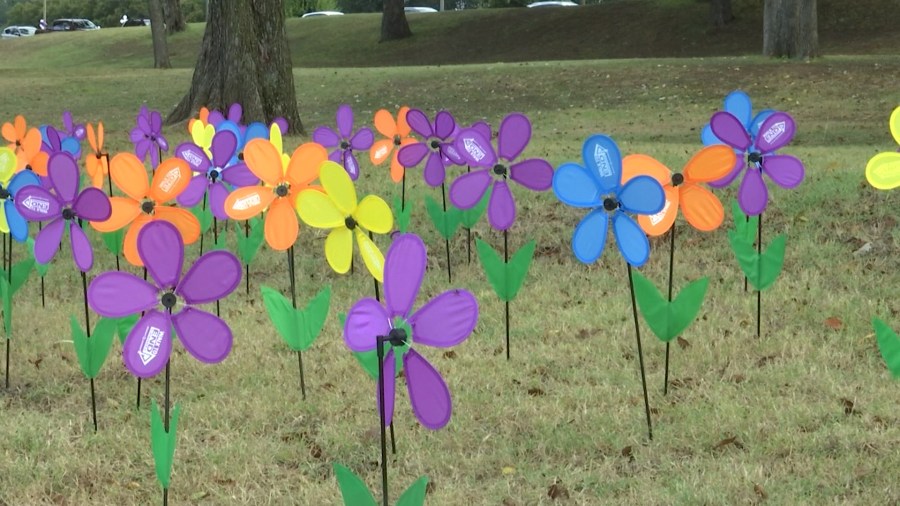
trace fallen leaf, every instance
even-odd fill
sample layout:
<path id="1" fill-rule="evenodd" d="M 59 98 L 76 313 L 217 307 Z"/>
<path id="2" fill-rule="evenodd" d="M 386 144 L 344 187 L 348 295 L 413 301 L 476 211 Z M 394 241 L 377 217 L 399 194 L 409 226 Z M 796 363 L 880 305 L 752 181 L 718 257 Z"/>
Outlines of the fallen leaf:
<path id="1" fill-rule="evenodd" d="M 713 449 L 722 449 L 727 446 L 734 446 L 739 449 L 743 449 L 744 448 L 743 444 L 739 441 L 736 436 L 732 436 L 724 439 L 719 442 L 715 445 L 714 445 Z"/>
<path id="2" fill-rule="evenodd" d="M 764 489 L 761 485 L 755 483 L 754 486 L 754 491 L 758 497 L 759 497 L 764 500 L 767 499 L 768 495 Z"/>
<path id="3" fill-rule="evenodd" d="M 548 495 L 551 499 L 555 500 L 560 499 L 569 499 L 569 494 L 567 489 L 558 479 L 548 488 Z"/>
<path id="4" fill-rule="evenodd" d="M 855 405 L 853 401 L 845 398 L 841 398 L 841 401 L 845 415 L 859 414 L 859 412 L 855 409 Z"/>
<path id="5" fill-rule="evenodd" d="M 834 330 L 839 330 L 843 327 L 843 323 L 841 319 L 833 316 L 826 319 L 825 322 L 826 326 Z"/>
<path id="6" fill-rule="evenodd" d="M 687 340 L 679 336 L 678 338 L 677 336 L 677 343 L 681 349 L 685 349 L 691 346 L 690 342 Z"/>
<path id="7" fill-rule="evenodd" d="M 309 448 L 310 456 L 316 459 L 320 459 L 322 456 L 323 452 L 320 446 L 314 443 L 310 443 Z"/>
<path id="8" fill-rule="evenodd" d="M 454 350 L 451 350 L 447 351 L 443 354 L 444 358 L 450 359 L 454 359 L 457 356 Z"/>
<path id="9" fill-rule="evenodd" d="M 628 446 L 624 447 L 620 452 L 622 457 L 624 457 L 628 458 L 633 461 L 634 459 L 632 446 Z"/>
<path id="10" fill-rule="evenodd" d="M 532 396 L 542 396 L 544 395 L 544 391 L 538 387 L 534 387 L 527 390 L 528 394 Z"/>
<path id="11" fill-rule="evenodd" d="M 505 476 L 513 475 L 516 471 L 514 467 L 512 466 L 506 466 L 502 468 L 502 474 Z"/>

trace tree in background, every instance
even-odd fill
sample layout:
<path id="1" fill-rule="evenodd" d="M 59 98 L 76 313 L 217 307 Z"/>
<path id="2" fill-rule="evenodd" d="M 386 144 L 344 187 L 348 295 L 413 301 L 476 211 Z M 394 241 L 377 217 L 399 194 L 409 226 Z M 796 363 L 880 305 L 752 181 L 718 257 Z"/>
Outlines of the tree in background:
<path id="1" fill-rule="evenodd" d="M 819 56 L 819 48 L 817 26 L 817 0 L 765 0 L 764 8 L 763 47 L 764 55 L 776 57 L 803 58 L 811 58 Z"/>
<path id="2" fill-rule="evenodd" d="M 150 13 L 151 27 L 151 33 L 153 45 L 154 59 L 154 68 L 171 68 L 171 64 L 169 59 L 164 22 L 163 8 L 160 0 L 148 0 L 148 5 Z"/>
<path id="3" fill-rule="evenodd" d="M 186 23 L 185 18 L 182 12 L 180 0 L 164 0 L 163 9 L 165 21 L 166 33 L 171 35 L 171 34 L 184 31 L 186 28 Z"/>
<path id="4" fill-rule="evenodd" d="M 717 28 L 722 28 L 728 23 L 734 20 L 732 9 L 731 0 L 710 0 L 710 20 L 713 26 Z"/>
<path id="5" fill-rule="evenodd" d="M 383 0 L 383 9 L 381 29 L 381 42 L 400 39 L 412 36 L 405 14 L 404 6 L 404 0 Z"/>

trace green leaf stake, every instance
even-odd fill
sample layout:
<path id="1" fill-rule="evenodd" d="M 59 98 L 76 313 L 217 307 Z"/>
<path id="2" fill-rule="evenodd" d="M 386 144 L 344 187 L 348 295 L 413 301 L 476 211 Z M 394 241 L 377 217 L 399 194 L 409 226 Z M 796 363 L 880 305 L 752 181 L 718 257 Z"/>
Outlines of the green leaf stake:
<path id="1" fill-rule="evenodd" d="M 163 501 L 166 505 L 168 501 L 168 491 L 170 483 L 171 472 L 176 444 L 176 438 L 177 426 L 180 413 L 180 406 L 176 404 L 173 408 L 171 419 L 166 425 L 159 413 L 158 405 L 154 399 L 151 411 L 151 447 L 154 458 L 156 475 L 158 480 L 162 486 L 164 495 Z"/>
<path id="2" fill-rule="evenodd" d="M 634 275 L 635 292 L 640 311 L 648 325 L 657 337 L 663 342 L 669 342 L 682 333 L 696 317 L 704 300 L 708 285 L 708 278 L 704 277 L 687 284 L 671 302 L 666 299 L 652 282 L 635 270 Z"/>
<path id="3" fill-rule="evenodd" d="M 407 231 L 410 221 L 413 204 L 412 198 L 406 203 L 399 197 L 395 197 L 393 201 L 393 212 L 397 225 L 398 229 L 401 233 L 405 233 Z"/>
<path id="4" fill-rule="evenodd" d="M 245 266 L 245 278 L 246 294 L 249 295 L 250 291 L 250 276 L 249 267 L 257 255 L 264 240 L 264 228 L 262 220 L 258 218 L 254 218 L 244 222 L 244 233 L 242 234 L 238 231 L 236 231 L 238 255 Z M 236 221 L 236 226 L 240 226 Z"/>
<path id="5" fill-rule="evenodd" d="M 108 355 L 116 329 L 117 321 L 112 319 L 101 318 L 94 330 L 92 335 L 86 334 L 75 317 L 71 315 L 70 320 L 73 342 L 82 372 L 90 380 L 91 390 L 91 399 L 92 415 L 95 431 L 98 430 L 95 395 L 94 380 L 98 375 Z"/>
<path id="6" fill-rule="evenodd" d="M 460 217 L 461 223 L 466 231 L 467 262 L 471 264 L 471 230 L 482 217 L 487 207 L 492 190 L 492 186 L 487 190 L 479 203 L 472 208 L 460 210 Z"/>
<path id="7" fill-rule="evenodd" d="M 345 506 L 377 506 L 377 502 L 362 479 L 343 465 L 336 463 L 333 466 Z M 422 476 L 411 485 L 400 497 L 395 506 L 420 506 L 424 505 L 428 481 L 428 476 Z M 384 505 L 388 504 L 386 497 Z"/>
<path id="8" fill-rule="evenodd" d="M 444 204 L 443 209 L 431 196 L 426 196 L 425 201 L 426 209 L 436 229 L 445 241 L 448 282 L 452 282 L 452 276 L 450 254 L 449 240 L 454 236 L 461 220 L 460 210 L 452 207 L 448 210 L 446 207 L 446 198 L 444 198 Z"/>
<path id="9" fill-rule="evenodd" d="M 124 345 L 125 340 L 128 335 L 139 319 L 138 313 L 130 316 L 113 319 L 116 324 L 116 335 L 121 345 Z"/>
<path id="10" fill-rule="evenodd" d="M 39 273 L 40 279 L 41 303 L 43 309 L 45 306 L 45 287 L 44 278 L 49 268 L 49 264 L 40 264 L 40 267 L 36 267 Z M 32 254 L 32 260 L 34 257 L 34 244 L 35 246 L 34 238 L 28 237 L 27 241 L 28 249 Z M 38 222 L 39 230 L 41 227 L 43 222 Z M 10 257 L 12 246 L 10 242 L 10 244 L 9 252 L 10 250 Z M 9 261 L 11 264 L 11 257 Z M 36 260 L 35 263 L 37 265 Z"/>
<path id="11" fill-rule="evenodd" d="M 523 283 L 531 264 L 536 245 L 534 240 L 530 241 L 513 254 L 512 258 L 505 262 L 489 244 L 477 238 L 476 246 L 481 263 L 488 279 L 498 297 L 505 302 L 506 346 L 507 361 L 510 357 L 510 337 L 509 304 L 517 295 Z M 506 231 L 504 231 L 504 252 L 506 257 L 507 248 Z"/>
<path id="12" fill-rule="evenodd" d="M 190 212 L 197 218 L 200 225 L 200 254 L 204 254 L 204 236 L 209 229 L 211 228 L 213 220 L 213 216 L 206 203 L 207 195 L 204 194 L 203 200 L 201 205 L 190 208 Z"/>
<path id="13" fill-rule="evenodd" d="M 8 271 L 4 269 L 0 269 L 0 297 L 2 297 L 3 317 L 6 340 L 5 387 L 9 389 L 9 374 L 11 346 L 10 342 L 12 337 L 13 308 L 12 301 L 15 294 L 25 283 L 35 263 L 34 258 L 29 258 L 16 263 Z"/>
<path id="14" fill-rule="evenodd" d="M 900 379 L 900 337 L 884 322 L 877 318 L 873 318 L 873 324 L 879 349 L 884 360 L 890 372 L 895 379 Z"/>
<path id="15" fill-rule="evenodd" d="M 123 254 L 123 247 L 125 231 L 125 227 L 116 231 L 107 233 L 101 234 L 102 240 L 108 251 L 116 256 L 116 270 L 121 270 L 119 257 Z"/>

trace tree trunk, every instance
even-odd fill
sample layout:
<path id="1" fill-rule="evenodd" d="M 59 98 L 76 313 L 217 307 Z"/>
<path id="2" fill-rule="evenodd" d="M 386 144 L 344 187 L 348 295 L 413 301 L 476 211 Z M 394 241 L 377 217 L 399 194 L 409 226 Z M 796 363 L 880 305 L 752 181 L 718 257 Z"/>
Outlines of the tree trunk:
<path id="1" fill-rule="evenodd" d="M 731 0 L 710 0 L 710 19 L 713 26 L 717 28 L 721 28 L 734 19 L 731 3 Z"/>
<path id="2" fill-rule="evenodd" d="M 184 31 L 186 28 L 186 24 L 179 0 L 164 0 L 164 9 L 166 28 L 167 34 L 171 34 Z"/>
<path id="3" fill-rule="evenodd" d="M 169 59 L 163 16 L 162 6 L 159 0 L 148 0 L 148 5 L 151 24 L 151 34 L 153 43 L 154 63 L 154 68 L 171 68 L 171 64 Z"/>
<path id="4" fill-rule="evenodd" d="M 817 5 L 816 0 L 765 0 L 763 53 L 768 56 L 796 58 L 810 58 L 819 56 L 819 49 L 817 27 Z"/>
<path id="5" fill-rule="evenodd" d="M 232 103 L 241 103 L 244 122 L 259 121 L 269 124 L 277 117 L 286 118 L 291 132 L 302 133 L 303 129 L 297 106 L 290 53 L 285 34 L 284 21 L 284 0 L 218 0 L 209 2 L 208 21 L 189 91 L 165 121 L 171 124 L 184 120 L 196 113 L 202 106 L 226 112 Z"/>
<path id="6" fill-rule="evenodd" d="M 404 4 L 404 0 L 383 0 L 383 11 L 380 42 L 400 39 L 409 37 L 413 34 L 410 29 L 405 15 Z"/>

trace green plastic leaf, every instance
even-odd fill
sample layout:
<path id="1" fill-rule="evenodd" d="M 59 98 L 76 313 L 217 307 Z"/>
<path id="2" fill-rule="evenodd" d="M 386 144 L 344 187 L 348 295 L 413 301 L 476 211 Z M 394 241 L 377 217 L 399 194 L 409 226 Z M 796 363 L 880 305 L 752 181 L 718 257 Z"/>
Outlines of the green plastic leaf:
<path id="1" fill-rule="evenodd" d="M 492 186 L 490 186 L 478 204 L 468 209 L 461 209 L 460 212 L 462 227 L 470 229 L 474 227 L 486 210 L 490 197 L 492 189 Z"/>
<path id="2" fill-rule="evenodd" d="M 201 234 L 206 233 L 210 229 L 213 220 L 213 216 L 208 206 L 200 204 L 190 209 L 190 212 L 197 218 L 200 225 Z"/>
<path id="3" fill-rule="evenodd" d="M 444 240 L 450 240 L 454 235 L 460 223 L 461 216 L 459 210 L 452 207 L 446 211 L 443 210 L 442 206 L 429 196 L 426 196 L 425 201 L 426 209 L 436 229 Z"/>
<path id="4" fill-rule="evenodd" d="M 377 503 L 363 480 L 350 470 L 341 464 L 334 463 L 333 468 L 335 473 L 345 506 L 377 506 Z"/>
<path id="5" fill-rule="evenodd" d="M 245 236 L 245 230 L 239 230 L 236 232 L 237 242 L 237 248 L 239 256 L 242 262 L 247 265 L 251 264 L 255 258 L 264 240 L 264 228 L 262 220 L 255 219 L 250 221 L 250 232 L 248 236 Z M 239 229 L 245 228 L 241 224 L 237 224 Z"/>
<path id="6" fill-rule="evenodd" d="M 116 319 L 114 319 L 116 325 L 115 332 L 121 345 L 124 345 L 125 340 L 139 319 L 140 315 L 138 314 Z"/>
<path id="7" fill-rule="evenodd" d="M 426 476 L 421 476 L 418 480 L 413 483 L 401 496 L 397 501 L 396 506 L 423 506 L 424 504 L 427 491 L 428 477 Z"/>
<path id="8" fill-rule="evenodd" d="M 530 241 L 512 255 L 509 262 L 505 263 L 498 253 L 488 243 L 476 238 L 476 248 L 483 268 L 495 292 L 502 301 L 509 302 L 515 299 L 523 283 L 531 264 L 536 244 L 534 240 Z"/>
<path id="9" fill-rule="evenodd" d="M 101 234 L 102 239 L 108 251 L 114 255 L 119 256 L 123 254 L 123 247 L 125 231 L 124 228 L 112 232 Z"/>
<path id="10" fill-rule="evenodd" d="M 744 240 L 734 231 L 729 231 L 729 241 L 742 270 L 749 281 L 755 289 L 761 291 L 770 287 L 775 281 L 782 270 L 786 245 L 786 236 L 782 234 L 776 237 L 761 255 L 756 250 L 751 243 Z"/>
<path id="11" fill-rule="evenodd" d="M 4 275 L 0 276 L 0 297 L 2 297 L 3 305 L 3 312 L 4 328 L 7 339 L 11 339 L 12 329 L 12 299 L 10 285 L 4 272 Z"/>
<path id="12" fill-rule="evenodd" d="M 708 278 L 703 278 L 693 281 L 683 288 L 671 302 L 664 297 L 652 282 L 636 271 L 632 271 L 636 298 L 640 310 L 646 322 L 656 336 L 663 342 L 669 342 L 682 333 L 694 320 L 702 305 L 708 285 Z"/>
<path id="13" fill-rule="evenodd" d="M 402 203 L 400 196 L 394 198 L 393 203 L 393 213 L 397 224 L 397 228 L 401 233 L 405 233 L 407 231 L 410 221 L 413 204 L 413 200 L 411 197 L 401 209 Z"/>
<path id="14" fill-rule="evenodd" d="M 735 231 L 739 237 L 752 246 L 756 239 L 759 216 L 748 217 L 748 216 L 744 214 L 737 200 L 732 200 L 732 209 L 735 222 Z"/>
<path id="15" fill-rule="evenodd" d="M 154 399 L 151 411 L 151 446 L 155 464 L 156 475 L 158 480 L 164 489 L 169 488 L 172 466 L 176 444 L 176 437 L 177 427 L 180 411 L 180 406 L 176 404 L 172 410 L 168 433 L 166 432 L 164 423 L 159 413 L 159 407 Z"/>
<path id="16" fill-rule="evenodd" d="M 884 322 L 878 318 L 874 318 L 873 323 L 880 352 L 890 372 L 895 379 L 900 379 L 900 337 Z"/>
<path id="17" fill-rule="evenodd" d="M 79 362 L 82 371 L 87 378 L 92 379 L 97 377 L 108 355 L 116 329 L 116 321 L 112 319 L 101 318 L 97 324 L 92 335 L 88 337 L 74 316 L 70 316 L 70 321 L 74 346 Z"/>
<path id="18" fill-rule="evenodd" d="M 304 309 L 294 309 L 292 303 L 278 291 L 263 285 L 261 290 L 265 307 L 273 324 L 278 332 L 292 350 L 297 351 L 304 351 L 308 349 L 319 335 L 324 325 L 330 307 L 331 291 L 330 286 L 324 287 L 307 305 Z"/>

